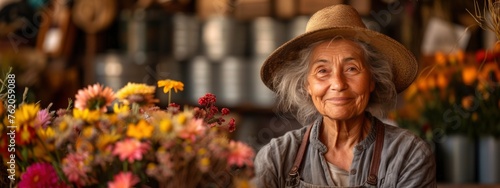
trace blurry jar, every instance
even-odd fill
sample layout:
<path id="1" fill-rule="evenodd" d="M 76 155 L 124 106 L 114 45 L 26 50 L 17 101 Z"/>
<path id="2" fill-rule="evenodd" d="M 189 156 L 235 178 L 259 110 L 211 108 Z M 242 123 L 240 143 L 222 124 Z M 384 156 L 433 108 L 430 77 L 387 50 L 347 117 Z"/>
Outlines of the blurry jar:
<path id="1" fill-rule="evenodd" d="M 119 41 L 120 45 L 128 54 L 132 54 L 140 52 L 144 52 L 161 54 L 168 53 L 171 49 L 171 38 L 172 33 L 171 28 L 172 28 L 171 17 L 166 12 L 161 9 L 153 8 L 146 9 L 136 9 L 132 10 L 128 9 L 122 10 L 119 17 L 120 39 Z"/>
<path id="2" fill-rule="evenodd" d="M 155 56 L 142 53 L 130 55 L 131 54 L 127 54 L 112 52 L 109 53 L 97 55 L 95 59 L 95 67 L 96 81 L 102 84 L 111 88 L 115 91 L 125 86 L 128 82 L 143 83 L 151 85 L 155 85 L 155 79 L 151 76 L 154 76 L 155 72 L 156 60 Z M 137 57 L 138 54 L 141 57 Z"/>
<path id="3" fill-rule="evenodd" d="M 216 75 L 214 71 L 214 63 L 210 62 L 206 57 L 202 56 L 197 56 L 187 63 L 187 79 L 185 85 L 186 92 L 188 96 L 189 103 L 194 104 L 198 104 L 198 99 L 203 96 L 207 93 L 215 93 L 216 90 L 213 78 Z"/>
<path id="4" fill-rule="evenodd" d="M 285 24 L 273 18 L 269 17 L 260 17 L 253 20 L 251 24 L 252 48 L 252 54 L 256 56 L 266 56 L 273 52 L 276 48 L 283 44 L 286 39 L 285 30 Z"/>
<path id="5" fill-rule="evenodd" d="M 198 53 L 199 46 L 200 40 L 200 24 L 198 20 L 195 16 L 181 13 L 177 13 L 172 16 L 173 31 L 172 41 L 173 39 L 172 51 L 174 59 L 181 61 L 186 60 L 192 57 Z"/>
<path id="6" fill-rule="evenodd" d="M 246 33 L 245 30 L 245 26 L 237 21 L 230 17 L 224 16 L 215 16 L 206 20 L 202 28 L 202 38 L 203 50 L 206 56 L 212 61 L 221 62 L 226 56 L 243 56 L 245 49 L 245 38 Z"/>
<path id="7" fill-rule="evenodd" d="M 231 106 L 236 106 L 246 102 L 246 95 L 248 87 L 247 78 L 248 70 L 246 67 L 247 63 L 245 62 L 243 58 L 233 57 L 226 57 L 220 64 L 217 72 L 218 78 L 219 88 L 220 98 L 217 99 L 224 105 Z"/>

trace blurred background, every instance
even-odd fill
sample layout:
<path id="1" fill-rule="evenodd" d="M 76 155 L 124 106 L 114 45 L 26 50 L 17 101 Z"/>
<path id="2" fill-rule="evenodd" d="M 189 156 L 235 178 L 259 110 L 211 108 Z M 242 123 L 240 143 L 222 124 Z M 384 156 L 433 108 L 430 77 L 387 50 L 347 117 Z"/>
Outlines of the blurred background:
<path id="1" fill-rule="evenodd" d="M 53 105 L 51 109 L 67 108 L 69 98 L 73 99 L 78 90 L 90 84 L 99 83 L 117 90 L 131 82 L 155 85 L 158 80 L 167 79 L 179 80 L 185 84 L 185 90 L 172 96 L 173 102 L 196 106 L 198 98 L 207 93 L 216 94 L 218 107 L 228 107 L 237 120 L 237 130 L 234 137 L 249 144 L 257 150 L 273 138 L 300 127 L 290 115 L 277 113 L 274 109 L 274 94 L 260 81 L 260 66 L 271 52 L 286 41 L 304 32 L 307 21 L 314 12 L 326 6 L 343 3 L 353 5 L 362 16 L 367 27 L 390 36 L 400 42 L 413 52 L 421 64 L 421 73 L 413 85 L 399 96 L 398 106 L 384 121 L 411 130 L 430 143 L 436 154 L 438 178 L 441 187 L 464 185 L 468 187 L 493 187 L 500 182 L 500 107 L 498 82 L 500 78 L 499 62 L 498 27 L 487 21 L 490 16 L 498 16 L 500 9 L 500 1 L 471 0 L 270 0 L 0 0 L 0 59 L 2 75 L 11 67 L 16 75 L 17 93 L 22 93 L 25 87 L 29 88 L 28 101 L 39 101 L 42 107 Z M 158 89 L 157 97 L 163 107 L 167 105 L 167 95 Z M 493 12 L 484 9 L 489 4 L 493 7 Z"/>

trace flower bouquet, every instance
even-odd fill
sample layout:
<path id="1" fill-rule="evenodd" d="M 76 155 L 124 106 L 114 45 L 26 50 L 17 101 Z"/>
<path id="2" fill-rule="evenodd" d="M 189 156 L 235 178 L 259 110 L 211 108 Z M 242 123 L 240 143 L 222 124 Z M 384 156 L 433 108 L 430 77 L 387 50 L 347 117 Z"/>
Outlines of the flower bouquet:
<path id="1" fill-rule="evenodd" d="M 414 83 L 408 88 L 404 94 L 404 106 L 396 111 L 393 117 L 399 125 L 414 131 L 424 138 L 428 139 L 440 139 L 433 137 L 449 134 L 461 134 L 471 137 L 485 135 L 496 136 L 500 136 L 500 48 L 500 43 L 496 43 L 495 49 L 487 50 L 480 50 L 475 53 L 467 54 L 462 51 L 458 51 L 455 53 L 446 54 L 439 52 L 427 60 L 427 64 L 421 72 Z"/>
<path id="2" fill-rule="evenodd" d="M 229 133 L 235 130 L 235 119 L 226 120 L 229 110 L 225 108 L 220 109 L 215 106 L 216 98 L 213 94 L 207 94 L 199 99 L 200 107 L 181 106 L 170 102 L 167 108 L 161 108 L 154 104 L 159 101 L 154 97 L 155 87 L 137 83 L 130 83 L 115 93 L 109 88 L 96 83 L 78 91 L 73 109 L 71 99 L 68 108 L 51 111 L 50 107 L 42 108 L 36 103 L 22 102 L 14 112 L 15 122 L 8 122 L 5 107 L 0 110 L 3 121 L 0 125 L 0 148 L 4 163 L 10 171 L 8 175 L 11 183 L 21 188 L 26 187 L 250 187 L 249 181 L 253 174 L 253 163 L 254 151 L 246 144 L 229 139 Z M 170 96 L 173 91 L 183 90 L 183 83 L 171 80 L 162 80 L 157 83 Z M 13 136 L 9 138 L 9 132 L 13 132 Z M 13 147 L 15 152 L 8 149 Z"/>

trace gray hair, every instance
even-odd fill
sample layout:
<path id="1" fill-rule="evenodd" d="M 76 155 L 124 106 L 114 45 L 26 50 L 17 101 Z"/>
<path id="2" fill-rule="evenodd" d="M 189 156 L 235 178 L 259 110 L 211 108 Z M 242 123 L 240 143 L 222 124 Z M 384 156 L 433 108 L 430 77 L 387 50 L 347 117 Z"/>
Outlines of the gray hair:
<path id="1" fill-rule="evenodd" d="M 308 125 L 321 116 L 312 101 L 306 89 L 307 81 L 307 76 L 309 69 L 309 61 L 313 48 L 325 41 L 332 41 L 344 37 L 333 37 L 335 38 L 315 42 L 299 52 L 299 58 L 295 60 L 287 62 L 285 66 L 276 72 L 272 81 L 275 88 L 277 103 L 277 108 L 282 112 L 288 112 L 293 114 L 297 120 L 303 125 Z M 397 94 L 393 80 L 391 65 L 384 57 L 368 44 L 360 41 L 349 39 L 358 44 L 364 50 L 365 61 L 375 83 L 375 89 L 370 95 L 367 110 L 375 116 L 382 118 L 386 116 L 387 112 L 395 107 Z"/>

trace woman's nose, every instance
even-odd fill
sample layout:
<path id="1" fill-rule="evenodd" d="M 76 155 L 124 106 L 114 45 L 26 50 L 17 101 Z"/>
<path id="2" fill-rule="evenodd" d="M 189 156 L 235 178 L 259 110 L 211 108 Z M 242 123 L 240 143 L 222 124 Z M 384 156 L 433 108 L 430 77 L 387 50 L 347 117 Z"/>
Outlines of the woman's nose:
<path id="1" fill-rule="evenodd" d="M 339 71 L 335 71 L 332 75 L 330 79 L 330 89 L 337 91 L 342 91 L 346 89 L 347 89 L 347 85 L 345 76 Z"/>

